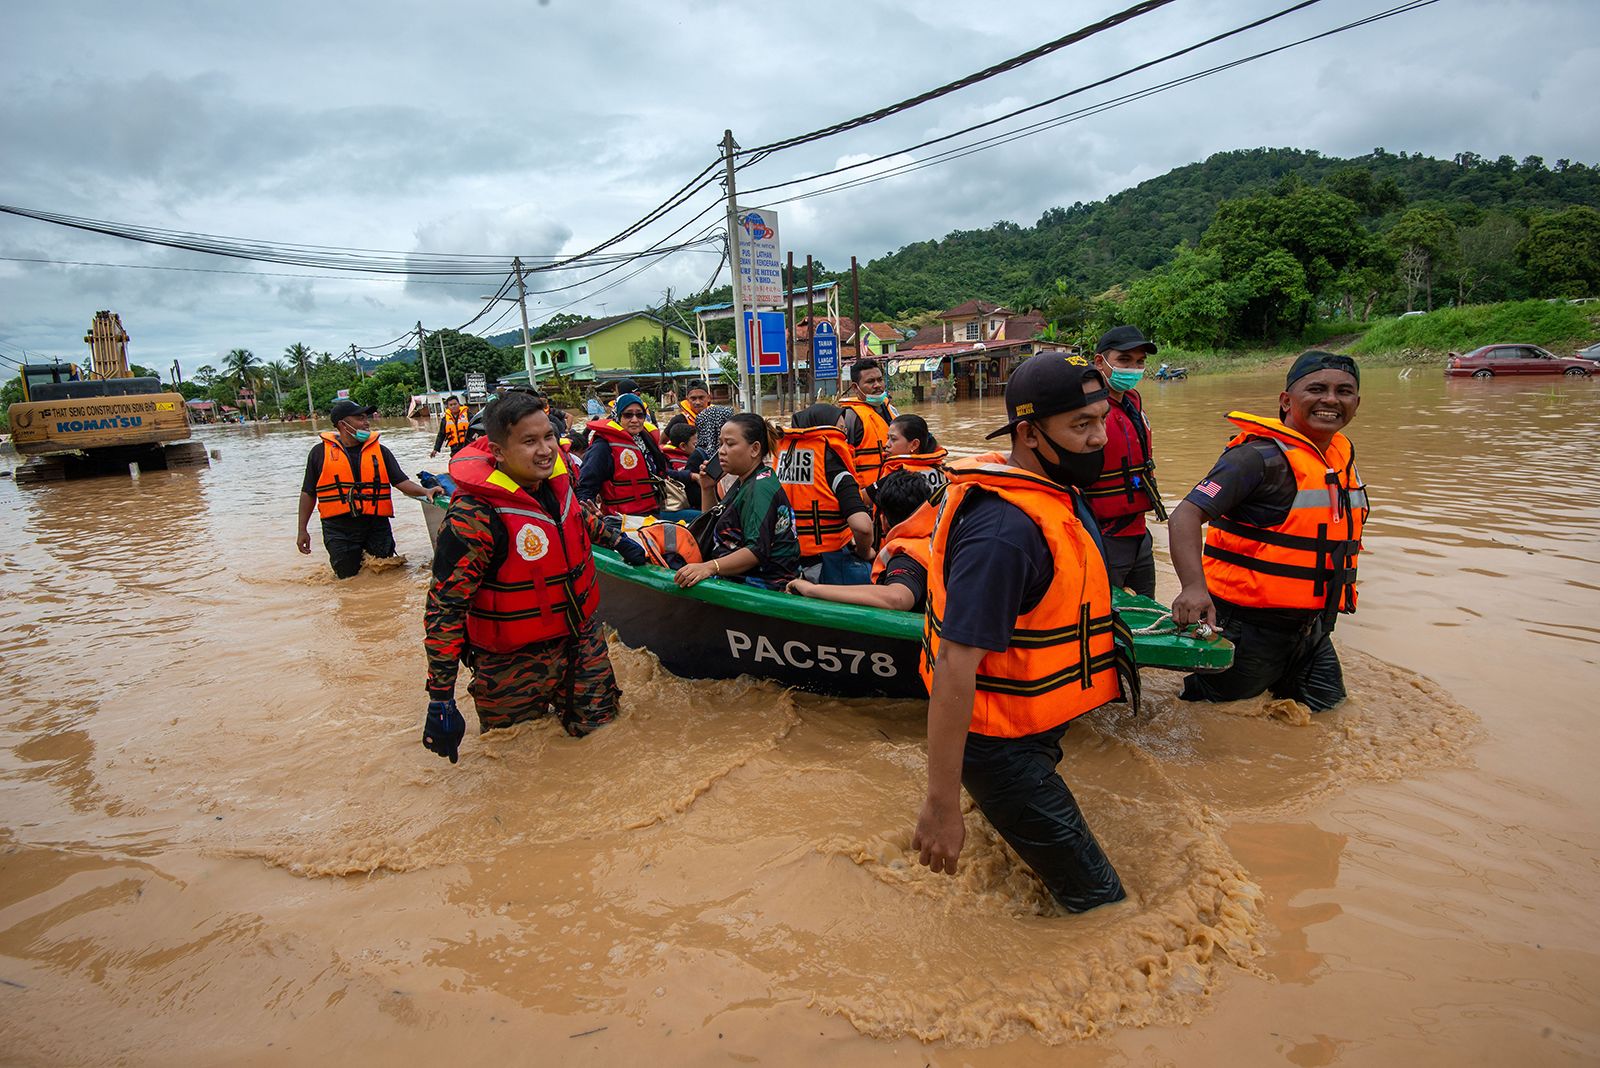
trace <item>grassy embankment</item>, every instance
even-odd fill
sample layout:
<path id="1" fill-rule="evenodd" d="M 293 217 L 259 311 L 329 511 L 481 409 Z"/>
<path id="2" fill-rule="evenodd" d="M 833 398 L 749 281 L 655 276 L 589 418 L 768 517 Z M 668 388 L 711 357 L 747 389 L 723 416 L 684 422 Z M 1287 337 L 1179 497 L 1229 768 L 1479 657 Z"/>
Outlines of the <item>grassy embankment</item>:
<path id="1" fill-rule="evenodd" d="M 1382 319 L 1363 324 L 1337 323 L 1316 325 L 1297 345 L 1221 352 L 1194 351 L 1164 346 L 1155 362 L 1187 367 L 1192 375 L 1259 370 L 1285 363 L 1304 349 L 1318 348 L 1351 353 L 1365 366 L 1441 365 L 1448 351 L 1466 352 L 1485 344 L 1515 342 L 1539 345 L 1563 356 L 1600 338 L 1600 303 L 1584 305 L 1532 300 L 1440 309 L 1425 315 Z"/>

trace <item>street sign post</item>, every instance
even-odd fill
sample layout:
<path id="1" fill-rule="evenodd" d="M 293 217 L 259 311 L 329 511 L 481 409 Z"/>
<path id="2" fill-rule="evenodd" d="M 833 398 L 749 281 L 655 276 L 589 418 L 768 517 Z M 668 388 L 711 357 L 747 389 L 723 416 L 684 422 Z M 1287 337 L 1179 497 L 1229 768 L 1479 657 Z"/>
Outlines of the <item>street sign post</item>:
<path id="1" fill-rule="evenodd" d="M 783 267 L 779 250 L 778 221 L 775 211 L 762 209 L 741 211 L 738 216 L 738 268 L 741 278 L 743 298 L 747 306 L 755 308 L 779 306 L 783 301 Z"/>
<path id="2" fill-rule="evenodd" d="M 744 320 L 745 332 L 746 372 L 754 375 L 785 374 L 790 369 L 786 342 L 786 330 L 784 313 L 776 312 L 745 313 Z"/>
<path id="3" fill-rule="evenodd" d="M 479 372 L 468 372 L 465 377 L 465 385 L 468 402 L 477 403 L 482 401 L 487 397 L 486 374 Z"/>
<path id="4" fill-rule="evenodd" d="M 819 385 L 825 381 L 837 383 L 839 373 L 838 348 L 838 341 L 834 326 L 830 321 L 822 320 L 814 325 L 811 343 L 811 357 L 813 381 Z"/>

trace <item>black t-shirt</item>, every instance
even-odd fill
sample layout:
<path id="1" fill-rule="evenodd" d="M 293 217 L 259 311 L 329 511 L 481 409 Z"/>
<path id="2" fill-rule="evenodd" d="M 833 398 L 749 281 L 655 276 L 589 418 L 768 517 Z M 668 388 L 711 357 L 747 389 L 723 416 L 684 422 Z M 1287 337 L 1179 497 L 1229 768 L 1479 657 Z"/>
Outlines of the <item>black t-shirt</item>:
<path id="1" fill-rule="evenodd" d="M 1207 476 L 1186 495 L 1185 499 L 1196 506 L 1210 519 L 1225 517 L 1260 527 L 1276 527 L 1288 517 L 1297 491 L 1294 475 L 1278 447 L 1273 442 L 1254 439 L 1225 450 Z"/>
<path id="2" fill-rule="evenodd" d="M 889 559 L 876 581 L 878 585 L 886 585 L 896 584 L 904 586 L 913 594 L 914 601 L 912 611 L 923 612 L 926 606 L 927 584 L 927 569 L 913 557 L 905 553 L 895 553 Z"/>
<path id="3" fill-rule="evenodd" d="M 323 465 L 324 443 L 319 440 L 309 453 L 302 484 L 302 492 L 315 496 Z M 380 443 L 380 451 L 386 479 L 391 486 L 406 481 L 409 477 L 400 466 L 391 451 Z M 359 477 L 361 444 L 344 449 L 352 472 Z"/>
<path id="4" fill-rule="evenodd" d="M 1008 649 L 1017 618 L 1036 608 L 1045 596 L 1054 578 L 1054 562 L 1043 533 L 1024 511 L 993 493 L 978 491 L 970 494 L 955 517 L 944 559 L 946 593 L 941 638 L 997 652 Z"/>

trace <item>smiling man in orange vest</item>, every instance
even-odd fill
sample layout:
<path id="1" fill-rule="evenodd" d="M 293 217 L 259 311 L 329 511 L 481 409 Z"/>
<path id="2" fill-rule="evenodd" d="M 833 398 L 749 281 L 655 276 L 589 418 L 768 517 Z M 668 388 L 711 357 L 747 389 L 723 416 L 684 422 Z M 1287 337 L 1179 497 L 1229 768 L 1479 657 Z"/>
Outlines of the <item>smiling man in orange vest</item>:
<path id="1" fill-rule="evenodd" d="M 594 619 L 599 593 L 590 540 L 615 549 L 634 565 L 646 563 L 644 550 L 581 509 L 543 398 L 524 392 L 510 392 L 485 409 L 486 438 L 469 444 L 450 463 L 457 489 L 439 534 L 424 622 L 429 702 L 423 745 L 454 763 L 465 726 L 454 699 L 459 664 L 465 659 L 472 669 L 471 691 L 482 731 L 507 727 L 554 711 L 567 733 L 581 737 L 616 718 L 619 695 L 603 633 Z"/>
<path id="2" fill-rule="evenodd" d="M 931 538 L 922 674 L 930 690 L 928 717 L 928 787 L 911 844 L 921 864 L 954 875 L 966 835 L 959 797 L 963 785 L 986 818 L 1036 874 L 1061 906 L 1074 913 L 1124 899 L 1125 890 L 1058 772 L 1068 721 L 1124 696 L 1137 704 L 1137 675 L 1131 660 L 1131 636 L 1113 614 L 1109 579 L 1092 518 L 1080 492 L 1101 475 L 1109 405 L 1105 380 L 1083 357 L 1056 352 L 1035 354 L 1015 369 L 1005 389 L 1009 422 L 988 437 L 1010 434 L 1011 450 L 952 463 Z"/>
<path id="3" fill-rule="evenodd" d="M 320 434 L 321 441 L 309 453 L 304 474 L 297 521 L 297 548 L 303 555 L 312 552 L 307 524 L 314 507 L 320 516 L 323 539 L 336 578 L 347 578 L 359 573 L 364 554 L 383 559 L 397 555 L 390 520 L 394 514 L 390 486 L 411 497 L 420 499 L 444 494 L 443 488 L 426 489 L 405 474 L 388 448 L 380 444 L 378 433 L 369 429 L 369 418 L 377 410 L 343 398 L 334 404 L 329 416 L 336 430 Z"/>
<path id="4" fill-rule="evenodd" d="M 1181 698 L 1188 700 L 1231 701 L 1254 697 L 1270 689 L 1274 697 L 1290 697 L 1317 711 L 1332 709 L 1345 698 L 1342 670 L 1330 636 L 1338 614 L 1356 610 L 1356 560 L 1368 505 L 1350 441 L 1342 432 L 1359 408 L 1359 368 L 1350 357 L 1310 350 L 1297 359 L 1288 373 L 1277 420 L 1234 411 L 1226 417 L 1240 429 L 1210 472 L 1172 512 L 1169 527 L 1171 556 L 1183 589 L 1172 605 L 1173 621 L 1181 626 L 1202 620 L 1220 629 L 1235 645 L 1233 667 L 1216 674 L 1187 676 Z"/>

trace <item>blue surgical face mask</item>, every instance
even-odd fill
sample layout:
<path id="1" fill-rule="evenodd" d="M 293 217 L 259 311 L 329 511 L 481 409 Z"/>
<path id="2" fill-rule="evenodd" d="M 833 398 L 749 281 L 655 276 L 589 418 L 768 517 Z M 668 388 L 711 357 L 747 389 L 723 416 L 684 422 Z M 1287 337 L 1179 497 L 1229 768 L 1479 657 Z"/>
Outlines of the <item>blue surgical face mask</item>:
<path id="1" fill-rule="evenodd" d="M 1145 371 L 1142 367 L 1138 369 L 1109 369 L 1109 383 L 1111 388 L 1119 392 L 1124 392 L 1137 386 L 1144 376 Z"/>
<path id="2" fill-rule="evenodd" d="M 372 432 L 368 429 L 356 429 L 351 431 L 352 435 L 358 443 L 364 443 L 370 438 Z"/>
<path id="3" fill-rule="evenodd" d="M 888 392 L 884 392 L 873 394 L 864 394 L 864 399 L 870 404 L 877 405 L 886 402 L 888 398 Z"/>

